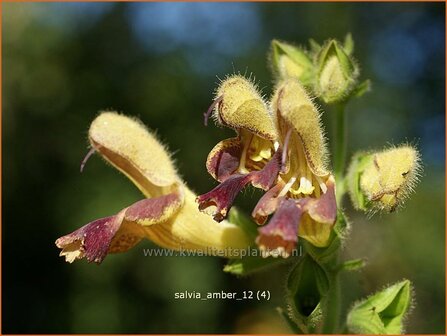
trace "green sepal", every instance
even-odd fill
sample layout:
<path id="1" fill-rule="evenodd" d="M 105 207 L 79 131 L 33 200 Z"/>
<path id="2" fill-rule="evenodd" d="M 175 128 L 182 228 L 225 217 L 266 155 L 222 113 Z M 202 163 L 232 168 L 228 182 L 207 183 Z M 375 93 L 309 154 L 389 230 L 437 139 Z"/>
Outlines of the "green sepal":
<path id="1" fill-rule="evenodd" d="M 354 46 L 355 46 L 353 38 L 351 33 L 349 33 L 345 36 L 344 43 L 344 50 L 345 52 L 348 56 L 353 54 L 354 50 Z"/>
<path id="2" fill-rule="evenodd" d="M 358 98 L 363 96 L 363 95 L 371 90 L 371 81 L 368 79 L 358 84 L 353 90 L 351 94 L 351 97 L 355 97 Z"/>
<path id="3" fill-rule="evenodd" d="M 350 311 L 347 317 L 347 326 L 349 331 L 354 333 L 371 334 L 400 334 L 404 331 L 403 324 L 405 318 L 411 306 L 412 296 L 412 288 L 410 280 L 404 280 L 378 292 L 371 296 L 355 304 Z"/>
<path id="4" fill-rule="evenodd" d="M 366 264 L 365 260 L 360 258 L 359 259 L 355 259 L 346 261 L 339 265 L 338 267 L 338 271 L 355 271 L 359 270 L 365 266 Z"/>
<path id="5" fill-rule="evenodd" d="M 310 255 L 306 254 L 292 268 L 287 280 L 287 293 L 286 298 L 289 308 L 289 316 L 303 331 L 307 332 L 310 328 L 314 328 L 321 319 L 322 315 L 322 303 L 329 289 L 329 278 L 326 272 Z"/>
<path id="6" fill-rule="evenodd" d="M 315 40 L 311 38 L 309 41 L 310 49 L 312 54 L 317 54 L 319 53 L 321 49 L 321 45 L 315 41 Z"/>
<path id="7" fill-rule="evenodd" d="M 228 221 L 238 226 L 246 233 L 250 240 L 252 246 L 255 245 L 255 240 L 258 234 L 258 226 L 251 218 L 246 215 L 241 211 L 235 207 L 232 207 L 229 213 L 228 217 Z"/>
<path id="8" fill-rule="evenodd" d="M 274 72 L 279 79 L 283 79 L 291 77 L 297 78 L 304 86 L 310 86 L 313 82 L 314 74 L 312 61 L 305 50 L 287 43 L 276 40 L 271 41 L 271 60 Z"/>
<path id="9" fill-rule="evenodd" d="M 371 163 L 371 160 L 373 160 L 373 156 L 368 153 L 364 152 L 357 152 L 352 158 L 348 170 L 346 177 L 345 183 L 350 196 L 351 201 L 353 205 L 356 209 L 364 211 L 368 211 L 370 207 L 370 203 L 367 198 L 364 194 L 361 189 L 360 180 L 363 172 L 366 166 Z"/>

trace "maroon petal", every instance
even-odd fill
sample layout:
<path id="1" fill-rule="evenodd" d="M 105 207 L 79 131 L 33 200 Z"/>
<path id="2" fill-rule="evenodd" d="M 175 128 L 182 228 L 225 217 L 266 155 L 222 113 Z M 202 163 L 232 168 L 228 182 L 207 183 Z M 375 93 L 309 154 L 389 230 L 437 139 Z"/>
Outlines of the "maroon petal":
<path id="1" fill-rule="evenodd" d="M 282 154 L 281 150 L 277 150 L 268 163 L 264 167 L 262 170 L 250 173 L 252 176 L 251 181 L 252 179 L 252 185 L 256 187 L 260 188 L 264 190 L 268 190 L 274 185 L 276 181 L 281 168 L 281 160 Z"/>
<path id="2" fill-rule="evenodd" d="M 128 221 L 137 223 L 144 226 L 148 226 L 154 224 L 165 221 L 175 213 L 183 203 L 183 198 L 181 194 L 177 192 L 172 193 L 155 198 L 145 199 L 139 201 L 130 206 L 125 213 L 125 219 Z"/>
<path id="3" fill-rule="evenodd" d="M 317 199 L 309 198 L 303 199 L 302 207 L 307 211 L 311 218 L 320 223 L 331 224 L 335 223 L 337 213 L 337 209 L 335 193 L 335 185 L 334 181 L 331 176 L 326 183 L 327 191 Z"/>
<path id="4" fill-rule="evenodd" d="M 118 214 L 119 215 L 102 218 L 94 221 L 67 235 L 56 240 L 56 246 L 62 249 L 60 255 L 66 257 L 66 261 L 70 262 L 85 257 L 90 262 L 100 263 L 106 256 L 113 237 L 120 227 L 122 223 L 123 215 L 123 211 Z"/>
<path id="5" fill-rule="evenodd" d="M 124 252 L 138 243 L 145 236 L 144 226 L 147 226 L 163 222 L 173 215 L 180 209 L 184 199 L 180 193 L 175 192 L 160 197 L 142 200 L 137 202 L 129 207 L 122 210 L 116 215 L 99 219 L 92 222 L 71 233 L 56 240 L 56 246 L 62 249 L 60 255 L 65 257 L 67 262 L 72 262 L 77 259 L 86 258 L 88 262 L 92 262 L 101 263 L 108 253 Z"/>
<path id="6" fill-rule="evenodd" d="M 269 255 L 276 256 L 280 255 L 284 257 L 288 257 L 296 246 L 298 239 L 298 227 L 303 211 L 300 205 L 291 199 L 284 199 L 268 224 L 258 229 L 259 235 L 256 240 L 256 242 L 265 256 Z"/>
<path id="7" fill-rule="evenodd" d="M 259 171 L 254 171 L 244 175 L 242 174 L 235 174 L 228 177 L 219 185 L 208 193 L 198 196 L 196 200 L 199 204 L 199 209 L 203 210 L 211 206 L 216 206 L 217 208 L 213 215 L 214 219 L 217 221 L 222 221 L 226 216 L 234 200 L 239 192 L 250 182 L 253 186 L 267 190 L 277 181 L 277 177 L 281 166 L 281 152 L 277 151 L 269 162 L 265 165 L 263 169 Z"/>
<path id="8" fill-rule="evenodd" d="M 223 220 L 226 216 L 233 202 L 237 195 L 251 180 L 251 174 L 243 175 L 238 174 L 229 177 L 225 181 L 209 192 L 205 194 L 198 196 L 196 200 L 199 204 L 199 210 L 203 210 L 211 206 L 216 206 L 217 208 L 213 215 L 214 219 L 219 222 Z"/>
<path id="9" fill-rule="evenodd" d="M 127 223 L 117 232 L 112 241 L 107 252 L 108 254 L 113 253 L 121 253 L 127 251 L 136 245 L 142 240 L 145 233 L 143 227 L 133 223 Z"/>
<path id="10" fill-rule="evenodd" d="M 279 194 L 284 185 L 285 184 L 278 184 L 272 188 L 263 195 L 258 202 L 252 212 L 252 216 L 258 224 L 264 224 L 268 217 L 270 215 L 275 212 L 279 204 L 283 197 L 278 197 L 278 193 Z"/>
<path id="11" fill-rule="evenodd" d="M 217 181 L 222 182 L 224 181 L 238 169 L 240 161 L 242 150 L 242 146 L 239 138 L 231 138 L 222 141 L 217 144 L 211 151 L 208 156 L 207 160 L 206 165 L 208 171 Z"/>

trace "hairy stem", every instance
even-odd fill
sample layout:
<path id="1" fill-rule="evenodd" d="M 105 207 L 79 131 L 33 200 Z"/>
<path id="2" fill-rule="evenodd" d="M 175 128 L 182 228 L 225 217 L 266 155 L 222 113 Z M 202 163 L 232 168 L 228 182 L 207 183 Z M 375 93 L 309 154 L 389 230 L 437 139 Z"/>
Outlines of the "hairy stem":
<path id="1" fill-rule="evenodd" d="M 322 328 L 322 334 L 334 334 L 338 333 L 340 313 L 341 299 L 341 294 L 339 277 L 338 272 L 334 271 L 330 276 L 330 287 L 326 299 L 326 303 L 324 313 L 324 322 Z"/>
<path id="2" fill-rule="evenodd" d="M 334 144 L 334 171 L 336 182 L 337 190 L 336 192 L 337 204 L 340 204 L 343 195 L 345 191 L 344 184 L 344 173 L 346 158 L 347 139 L 346 124 L 346 116 L 345 109 L 346 103 L 343 102 L 336 105 L 333 112 L 334 120 L 334 133 L 335 137 Z"/>

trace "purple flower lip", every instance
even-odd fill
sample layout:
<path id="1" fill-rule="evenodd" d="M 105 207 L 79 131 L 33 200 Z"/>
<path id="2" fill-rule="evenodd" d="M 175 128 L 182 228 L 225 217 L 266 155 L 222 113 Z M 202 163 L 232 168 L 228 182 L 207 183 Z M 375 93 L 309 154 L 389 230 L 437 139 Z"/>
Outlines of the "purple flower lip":
<path id="1" fill-rule="evenodd" d="M 108 253 L 125 251 L 137 244 L 144 237 L 144 230 L 142 225 L 149 225 L 154 224 L 167 218 L 179 208 L 183 201 L 183 197 L 178 193 L 173 193 L 150 199 L 143 199 L 124 209 L 115 215 L 95 220 L 87 224 L 75 231 L 56 240 L 55 245 L 62 249 L 60 255 L 66 257 L 67 262 L 72 262 L 77 259 L 86 258 L 88 262 L 101 263 Z"/>
<path id="2" fill-rule="evenodd" d="M 284 257 L 288 257 L 296 246 L 298 239 L 298 227 L 303 211 L 300 205 L 291 199 L 283 199 L 278 208 L 268 224 L 258 229 L 259 235 L 256 241 L 261 250 L 265 252 L 263 256 L 275 255 L 275 251 Z"/>
<path id="3" fill-rule="evenodd" d="M 219 222 L 223 220 L 226 216 L 233 202 L 237 195 L 251 180 L 250 174 L 243 175 L 239 174 L 231 176 L 208 193 L 198 196 L 196 200 L 199 204 L 199 210 L 202 211 L 211 206 L 216 206 L 217 208 L 213 215 L 214 219 Z"/>
<path id="4" fill-rule="evenodd" d="M 264 194 L 260 199 L 256 205 L 252 212 L 252 216 L 257 223 L 261 225 L 265 223 L 269 215 L 275 212 L 279 204 L 283 197 L 278 197 L 280 192 L 284 185 L 279 183 L 273 187 Z"/>
<path id="5" fill-rule="evenodd" d="M 216 209 L 213 214 L 213 218 L 217 221 L 222 221 L 227 215 L 236 197 L 244 187 L 250 183 L 254 186 L 266 190 L 270 189 L 277 179 L 279 173 L 280 165 L 279 159 L 281 155 L 281 151 L 277 151 L 270 161 L 266 164 L 264 168 L 259 171 L 254 171 L 247 174 L 234 174 L 225 179 L 222 183 L 209 192 L 199 196 L 196 199 L 199 204 L 199 209 L 202 211 L 211 206 L 216 206 Z"/>

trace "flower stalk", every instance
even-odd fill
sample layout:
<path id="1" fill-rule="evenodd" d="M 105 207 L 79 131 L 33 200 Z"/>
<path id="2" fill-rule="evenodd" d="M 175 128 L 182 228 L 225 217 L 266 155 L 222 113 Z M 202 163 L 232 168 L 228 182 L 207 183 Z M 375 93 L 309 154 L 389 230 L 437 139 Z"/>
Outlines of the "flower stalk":
<path id="1" fill-rule="evenodd" d="M 333 120 L 335 133 L 334 146 L 334 155 L 333 159 L 334 163 L 334 173 L 337 187 L 336 194 L 337 207 L 341 207 L 343 197 L 345 192 L 344 183 L 344 172 L 346 159 L 347 141 L 347 132 L 346 127 L 347 119 L 345 110 L 346 102 L 341 102 L 334 105 Z M 340 276 L 336 268 L 339 262 L 339 258 L 341 246 L 333 252 L 334 256 L 328 268 L 330 283 L 330 287 L 328 291 L 325 315 L 322 332 L 328 334 L 337 333 L 339 324 L 341 300 Z"/>

